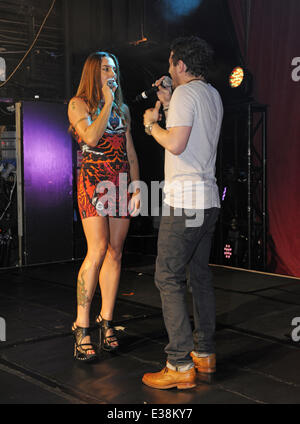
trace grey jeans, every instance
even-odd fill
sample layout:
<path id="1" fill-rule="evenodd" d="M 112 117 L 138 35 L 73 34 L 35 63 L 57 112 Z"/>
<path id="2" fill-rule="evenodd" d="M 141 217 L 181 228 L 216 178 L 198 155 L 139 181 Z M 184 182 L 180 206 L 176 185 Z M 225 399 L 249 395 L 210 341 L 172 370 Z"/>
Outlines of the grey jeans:
<path id="1" fill-rule="evenodd" d="M 171 208 L 171 216 L 162 216 L 158 239 L 158 254 L 156 264 L 155 283 L 160 291 L 162 303 L 163 316 L 169 339 L 169 343 L 165 349 L 169 363 L 175 366 L 184 365 L 191 362 L 190 352 L 194 350 L 200 353 L 215 353 L 215 347 L 214 337 L 215 331 L 215 299 L 211 273 L 208 265 L 212 239 L 219 213 L 218 207 L 201 211 L 203 215 L 202 225 L 195 227 L 187 226 L 186 216 L 174 216 L 175 209 Z M 186 295 L 187 265 L 189 269 L 189 278 L 193 297 L 194 331 L 192 332 L 186 301 Z"/>

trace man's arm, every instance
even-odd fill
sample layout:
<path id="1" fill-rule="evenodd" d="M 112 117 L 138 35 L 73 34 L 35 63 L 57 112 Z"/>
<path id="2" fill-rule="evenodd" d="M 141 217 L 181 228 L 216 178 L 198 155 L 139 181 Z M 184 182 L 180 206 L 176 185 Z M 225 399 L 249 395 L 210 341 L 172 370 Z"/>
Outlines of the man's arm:
<path id="1" fill-rule="evenodd" d="M 146 110 L 144 116 L 144 125 L 150 127 L 148 126 L 152 124 L 151 134 L 158 143 L 167 150 L 171 153 L 175 155 L 179 155 L 183 153 L 186 147 L 191 131 L 191 127 L 187 126 L 183 126 L 173 127 L 169 129 L 164 129 L 158 124 L 159 116 L 159 110 L 161 105 L 160 101 L 157 101 L 155 107 L 155 108 Z"/>
<path id="2" fill-rule="evenodd" d="M 167 150 L 171 153 L 175 155 L 179 155 L 183 153 L 186 148 L 187 143 L 191 132 L 191 127 L 173 127 L 168 130 L 161 127 L 158 123 L 154 123 L 152 129 L 151 134 L 158 143 Z"/>

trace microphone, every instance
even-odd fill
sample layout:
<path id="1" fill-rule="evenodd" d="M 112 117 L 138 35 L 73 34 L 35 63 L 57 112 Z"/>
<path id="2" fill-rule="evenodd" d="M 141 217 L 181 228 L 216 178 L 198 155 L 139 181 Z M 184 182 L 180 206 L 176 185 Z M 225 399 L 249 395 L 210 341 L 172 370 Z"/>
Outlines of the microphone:
<path id="1" fill-rule="evenodd" d="M 133 101 L 138 102 L 148 99 L 149 97 L 150 96 L 155 93 L 159 90 L 159 87 L 155 86 L 154 86 L 149 89 L 136 96 L 135 100 Z M 166 76 L 160 85 L 165 88 L 172 87 L 172 80 L 170 77 Z"/>
<path id="2" fill-rule="evenodd" d="M 111 90 L 112 89 L 115 87 L 119 87 L 118 86 L 117 82 L 113 79 L 109 79 L 108 81 L 107 79 L 107 84 Z"/>

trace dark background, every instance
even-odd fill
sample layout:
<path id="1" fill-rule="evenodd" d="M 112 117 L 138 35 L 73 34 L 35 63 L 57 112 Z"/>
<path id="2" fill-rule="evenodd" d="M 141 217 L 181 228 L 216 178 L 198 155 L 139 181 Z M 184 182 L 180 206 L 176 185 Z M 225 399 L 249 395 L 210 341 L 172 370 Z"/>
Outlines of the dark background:
<path id="1" fill-rule="evenodd" d="M 215 64 L 209 80 L 220 90 L 225 106 L 244 98 L 242 91 L 232 91 L 228 85 L 228 76 L 233 66 L 247 64 L 253 75 L 255 98 L 263 104 L 268 104 L 270 112 L 268 135 L 268 190 L 270 225 L 270 233 L 275 245 L 271 253 L 277 258 L 270 271 L 300 276 L 299 247 L 299 192 L 298 188 L 299 128 L 298 110 L 300 85 L 290 80 L 292 57 L 299 56 L 299 47 L 297 24 L 300 9 L 299 0 L 230 0 L 202 0 L 196 8 L 187 15 L 175 18 L 172 12 L 175 1 L 153 0 L 57 0 L 54 7 L 38 40 L 27 59 L 9 82 L 0 89 L 0 97 L 16 100 L 32 100 L 37 93 L 42 101 L 67 102 L 76 90 L 84 61 L 89 53 L 98 49 L 111 51 L 119 57 L 122 75 L 122 87 L 133 118 L 133 135 L 141 166 L 141 179 L 147 182 L 163 179 L 163 150 L 143 133 L 142 115 L 145 108 L 153 105 L 155 99 L 140 105 L 132 103 L 135 96 L 146 88 L 150 87 L 154 80 L 167 72 L 170 41 L 178 36 L 195 34 L 209 41 L 215 49 Z M 0 2 L 0 55 L 6 59 L 7 76 L 13 71 L 30 45 L 52 3 L 50 0 L 13 0 Z M 8 118 L 5 114 L 0 117 L 3 125 Z M 194 3 L 182 0 L 179 4 Z M 145 37 L 147 41 L 139 43 Z"/>

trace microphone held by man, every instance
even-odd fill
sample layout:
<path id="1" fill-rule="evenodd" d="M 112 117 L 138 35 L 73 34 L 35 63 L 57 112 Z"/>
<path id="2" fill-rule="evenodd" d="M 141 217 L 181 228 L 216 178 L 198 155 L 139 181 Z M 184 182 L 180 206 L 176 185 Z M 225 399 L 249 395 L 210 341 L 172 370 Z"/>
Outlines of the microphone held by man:
<path id="1" fill-rule="evenodd" d="M 140 94 L 136 96 L 134 102 L 141 102 L 141 101 L 149 99 L 150 96 L 158 91 L 160 86 L 164 88 L 171 88 L 173 83 L 172 79 L 170 77 L 166 76 L 164 76 L 164 78 L 163 76 L 159 85 L 152 84 L 154 85 L 150 88 L 151 89 L 146 90 Z"/>

